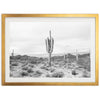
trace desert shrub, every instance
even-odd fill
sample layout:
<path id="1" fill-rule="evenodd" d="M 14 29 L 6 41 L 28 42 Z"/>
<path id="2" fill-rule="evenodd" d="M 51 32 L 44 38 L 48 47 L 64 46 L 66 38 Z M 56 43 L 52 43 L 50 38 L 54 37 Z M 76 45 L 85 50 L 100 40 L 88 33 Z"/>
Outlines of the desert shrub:
<path id="1" fill-rule="evenodd" d="M 36 65 L 37 64 L 39 64 L 43 62 L 41 61 L 37 61 Z"/>
<path id="2" fill-rule="evenodd" d="M 46 77 L 51 77 L 50 74 L 47 74 Z"/>
<path id="3" fill-rule="evenodd" d="M 91 69 L 89 65 L 85 66 L 84 65 L 84 69 L 86 69 L 88 71 L 92 70 Z"/>
<path id="4" fill-rule="evenodd" d="M 72 72 L 72 75 L 77 75 L 78 74 L 74 69 Z"/>
<path id="5" fill-rule="evenodd" d="M 28 65 L 32 68 L 35 66 L 33 65 Z"/>
<path id="6" fill-rule="evenodd" d="M 17 55 L 16 54 L 15 59 L 21 59 L 21 55 Z"/>
<path id="7" fill-rule="evenodd" d="M 42 72 L 38 70 L 35 72 L 38 74 L 42 74 Z"/>
<path id="8" fill-rule="evenodd" d="M 41 69 L 50 70 L 50 69 L 47 65 L 46 67 L 42 66 Z"/>
<path id="9" fill-rule="evenodd" d="M 14 66 L 18 66 L 18 63 L 13 63 L 10 65 Z"/>
<path id="10" fill-rule="evenodd" d="M 87 65 L 87 63 L 86 58 L 82 59 L 81 57 L 78 61 L 78 65 L 83 65 L 81 66 Z"/>
<path id="11" fill-rule="evenodd" d="M 34 72 L 33 77 L 40 77 L 42 74 L 42 72 L 38 70 Z"/>
<path id="12" fill-rule="evenodd" d="M 31 68 L 26 71 L 29 73 L 33 73 L 33 70 Z"/>
<path id="13" fill-rule="evenodd" d="M 38 60 L 43 61 L 44 61 L 44 59 L 42 57 Z"/>
<path id="14" fill-rule="evenodd" d="M 12 61 L 10 59 L 10 64 L 12 64 Z"/>
<path id="15" fill-rule="evenodd" d="M 45 69 L 47 67 L 42 66 L 41 69 Z"/>
<path id="16" fill-rule="evenodd" d="M 20 59 L 23 60 L 28 60 L 28 56 L 27 55 L 23 55 L 23 57 L 22 55 Z"/>
<path id="17" fill-rule="evenodd" d="M 30 61 L 31 64 L 37 64 L 37 61 L 32 61 L 34 60 Z"/>
<path id="18" fill-rule="evenodd" d="M 28 62 L 27 62 L 23 63 L 24 64 L 20 67 L 24 67 L 29 64 L 28 63 Z"/>
<path id="19" fill-rule="evenodd" d="M 89 76 L 87 74 L 83 74 L 83 77 L 88 78 Z"/>
<path id="20" fill-rule="evenodd" d="M 53 72 L 55 71 L 55 69 L 47 66 L 48 67 L 43 67 L 45 66 L 41 67 L 41 69 L 44 69 L 48 71 Z"/>
<path id="21" fill-rule="evenodd" d="M 68 62 L 68 66 L 71 66 L 73 64 L 69 63 Z M 75 66 L 74 64 L 73 66 Z"/>
<path id="22" fill-rule="evenodd" d="M 12 75 L 14 74 L 10 73 L 10 77 L 14 76 Z"/>
<path id="23" fill-rule="evenodd" d="M 27 76 L 28 76 L 28 73 L 26 71 L 22 71 L 24 72 L 21 72 L 21 76 L 24 76 L 22 77 Z"/>
<path id="24" fill-rule="evenodd" d="M 56 72 L 52 74 L 52 77 L 60 78 L 64 76 L 64 73 L 62 72 Z"/>
<path id="25" fill-rule="evenodd" d="M 28 70 L 28 67 L 23 67 L 22 70 Z"/>
<path id="26" fill-rule="evenodd" d="M 83 68 L 83 66 L 82 65 L 78 65 L 78 68 Z"/>
<path id="27" fill-rule="evenodd" d="M 55 70 L 56 69 L 51 69 L 51 72 L 54 72 Z"/>
<path id="28" fill-rule="evenodd" d="M 10 56 L 10 60 L 13 59 L 15 58 L 12 56 Z"/>
<path id="29" fill-rule="evenodd" d="M 15 67 L 10 65 L 10 70 L 13 71 L 14 71 L 15 68 L 13 68 Z"/>
<path id="30" fill-rule="evenodd" d="M 87 57 L 83 57 L 85 58 L 81 57 L 78 62 L 79 67 L 81 64 L 81 68 L 82 67 L 87 70 L 90 71 L 91 70 L 90 67 L 90 59 Z"/>
<path id="31" fill-rule="evenodd" d="M 83 72 L 83 77 L 88 78 L 89 76 L 88 72 L 86 71 Z"/>

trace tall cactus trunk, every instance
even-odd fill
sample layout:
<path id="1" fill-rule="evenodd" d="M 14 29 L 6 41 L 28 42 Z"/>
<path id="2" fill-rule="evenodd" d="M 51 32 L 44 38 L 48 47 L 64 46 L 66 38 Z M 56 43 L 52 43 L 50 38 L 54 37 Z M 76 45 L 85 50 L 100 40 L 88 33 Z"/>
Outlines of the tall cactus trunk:
<path id="1" fill-rule="evenodd" d="M 48 63 L 51 68 L 51 53 L 47 53 L 49 54 Z"/>
<path id="2" fill-rule="evenodd" d="M 69 68 L 68 67 L 69 59 L 68 58 L 68 54 L 64 54 L 64 61 L 65 67 Z"/>
<path id="3" fill-rule="evenodd" d="M 78 63 L 78 55 L 76 55 L 76 60 Z"/>
<path id="4" fill-rule="evenodd" d="M 64 54 L 64 62 L 66 65 L 66 54 Z"/>

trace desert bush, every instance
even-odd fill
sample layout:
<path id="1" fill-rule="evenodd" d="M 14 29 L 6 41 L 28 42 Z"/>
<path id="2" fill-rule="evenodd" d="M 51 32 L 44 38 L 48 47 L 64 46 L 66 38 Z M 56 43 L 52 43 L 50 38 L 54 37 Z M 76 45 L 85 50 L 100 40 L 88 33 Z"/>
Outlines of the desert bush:
<path id="1" fill-rule="evenodd" d="M 39 68 L 44 69 L 47 68 L 43 66 Z"/>
<path id="2" fill-rule="evenodd" d="M 89 76 L 87 74 L 83 74 L 83 77 L 88 78 Z"/>
<path id="3" fill-rule="evenodd" d="M 13 63 L 10 65 L 14 66 L 18 66 L 18 63 Z"/>
<path id="4" fill-rule="evenodd" d="M 23 67 L 22 70 L 28 70 L 28 67 Z"/>
<path id="5" fill-rule="evenodd" d="M 55 71 L 55 69 L 51 67 L 42 67 L 42 69 L 44 69 L 48 71 L 53 72 Z"/>
<path id="6" fill-rule="evenodd" d="M 46 67 L 42 66 L 41 69 L 50 70 L 50 69 L 47 65 Z"/>
<path id="7" fill-rule="evenodd" d="M 10 77 L 14 76 L 12 75 L 14 74 L 10 73 Z"/>
<path id="8" fill-rule="evenodd" d="M 39 60 L 44 61 L 44 57 L 43 59 L 41 56 Z"/>
<path id="9" fill-rule="evenodd" d="M 42 74 L 42 72 L 38 70 L 34 72 L 33 77 L 40 77 Z"/>
<path id="10" fill-rule="evenodd" d="M 28 76 L 28 73 L 26 71 L 22 71 L 24 72 L 21 72 L 21 76 L 24 76 L 22 77 L 27 76 Z"/>
<path id="11" fill-rule="evenodd" d="M 77 70 L 72 70 L 72 75 L 76 75 L 79 74 L 75 71 Z"/>
<path id="12" fill-rule="evenodd" d="M 32 68 L 35 66 L 33 65 L 28 65 Z"/>
<path id="13" fill-rule="evenodd" d="M 24 56 L 21 56 L 20 60 L 28 60 L 28 56 L 26 55 L 22 55 Z"/>
<path id="14" fill-rule="evenodd" d="M 37 64 L 37 61 L 32 61 L 34 60 L 30 61 L 31 64 Z"/>
<path id="15" fill-rule="evenodd" d="M 12 64 L 12 61 L 10 59 L 10 64 Z"/>
<path id="16" fill-rule="evenodd" d="M 56 72 L 52 74 L 52 77 L 60 78 L 64 76 L 64 73 L 62 72 Z"/>
<path id="17" fill-rule="evenodd" d="M 84 65 L 84 69 L 86 69 L 88 71 L 92 70 L 91 69 L 89 65 L 85 66 Z"/>
<path id="18" fill-rule="evenodd" d="M 15 68 L 13 68 L 15 67 L 10 65 L 10 70 L 13 71 L 14 71 Z"/>
<path id="19" fill-rule="evenodd" d="M 13 58 L 17 59 L 21 59 L 21 55 L 17 55 Z"/>
<path id="20" fill-rule="evenodd" d="M 56 69 L 51 69 L 51 72 L 54 72 L 55 70 Z"/>
<path id="21" fill-rule="evenodd" d="M 28 65 L 28 62 L 24 62 L 22 66 L 20 67 L 24 67 Z"/>
<path id="22" fill-rule="evenodd" d="M 47 74 L 46 77 L 51 77 L 50 74 Z"/>
<path id="23" fill-rule="evenodd" d="M 88 78 L 89 77 L 89 73 L 86 71 L 83 72 L 83 77 Z"/>
<path id="24" fill-rule="evenodd" d="M 91 70 L 90 65 L 90 59 L 88 57 L 82 58 L 84 57 L 81 57 L 78 62 L 79 67 L 81 64 L 81 68 L 82 67 L 87 70 L 90 71 Z"/>
<path id="25" fill-rule="evenodd" d="M 29 73 L 33 73 L 33 70 L 31 68 L 26 71 Z"/>
<path id="26" fill-rule="evenodd" d="M 42 72 L 38 70 L 35 72 L 38 74 L 42 74 Z"/>
<path id="27" fill-rule="evenodd" d="M 10 56 L 10 60 L 13 59 L 15 58 L 12 56 Z"/>

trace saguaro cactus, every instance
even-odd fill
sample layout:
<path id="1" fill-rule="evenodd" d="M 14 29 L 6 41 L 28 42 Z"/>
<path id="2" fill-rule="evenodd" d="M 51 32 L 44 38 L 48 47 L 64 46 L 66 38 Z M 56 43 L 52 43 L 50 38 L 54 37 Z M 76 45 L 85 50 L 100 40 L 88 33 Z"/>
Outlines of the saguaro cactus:
<path id="1" fill-rule="evenodd" d="M 64 54 L 64 61 L 66 64 L 66 54 Z"/>
<path id="2" fill-rule="evenodd" d="M 46 41 L 45 39 L 46 45 L 46 50 L 48 53 L 49 54 L 48 61 L 49 66 L 51 66 L 51 55 L 53 51 L 54 41 L 54 40 L 51 36 L 51 31 L 49 31 L 49 37 L 47 37 Z"/>
<path id="3" fill-rule="evenodd" d="M 64 54 L 64 62 L 67 63 L 68 63 L 68 54 Z"/>
<path id="4" fill-rule="evenodd" d="M 78 51 L 76 49 L 76 62 L 78 65 Z"/>
<path id="5" fill-rule="evenodd" d="M 14 54 L 14 50 L 13 49 L 11 55 L 13 58 Z"/>

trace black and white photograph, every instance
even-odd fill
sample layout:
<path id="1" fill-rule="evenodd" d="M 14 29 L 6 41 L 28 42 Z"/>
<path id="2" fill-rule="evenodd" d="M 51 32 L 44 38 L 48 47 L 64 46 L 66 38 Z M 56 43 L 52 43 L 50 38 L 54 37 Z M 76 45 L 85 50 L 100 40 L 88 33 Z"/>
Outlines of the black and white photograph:
<path id="1" fill-rule="evenodd" d="M 25 77 L 42 78 L 46 77 L 51 78 L 73 78 L 77 77 L 79 78 L 83 77 L 87 78 L 91 77 L 91 70 L 90 65 L 91 61 L 90 54 L 90 23 L 88 22 L 43 22 L 37 23 L 39 22 L 34 23 L 30 22 L 26 23 L 22 22 L 18 22 L 16 23 L 12 23 L 10 27 L 11 27 L 10 40 L 11 40 L 10 45 L 10 77 Z"/>
<path id="2" fill-rule="evenodd" d="M 22 17 L 13 17 L 9 18 L 9 17 L 5 19 L 6 23 L 5 28 L 6 37 L 5 35 L 6 41 L 6 72 L 5 70 L 6 76 L 6 81 L 9 82 L 95 82 L 95 18 L 87 17 L 86 18 L 80 17 L 75 17 L 77 18 L 71 17 L 51 17 L 26 17 L 28 18 Z"/>

